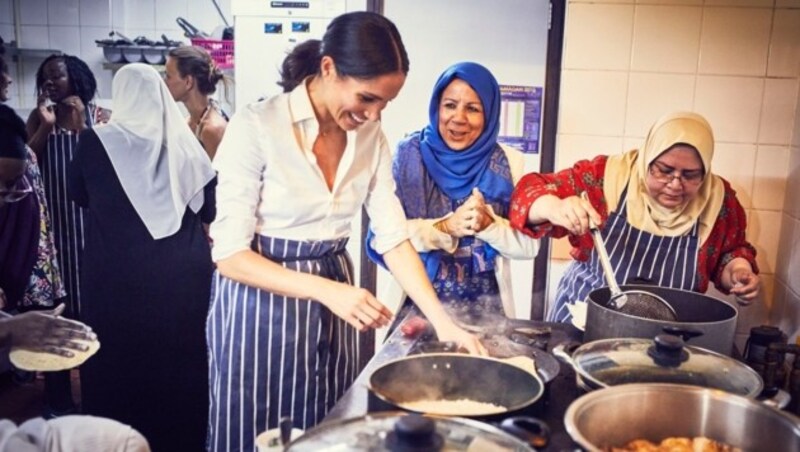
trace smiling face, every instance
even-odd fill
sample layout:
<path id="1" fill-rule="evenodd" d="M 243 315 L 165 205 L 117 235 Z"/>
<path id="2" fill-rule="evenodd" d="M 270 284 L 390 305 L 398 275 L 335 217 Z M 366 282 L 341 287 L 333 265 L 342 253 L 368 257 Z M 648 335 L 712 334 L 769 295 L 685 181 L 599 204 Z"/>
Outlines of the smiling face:
<path id="1" fill-rule="evenodd" d="M 381 75 L 371 79 L 359 79 L 351 77 L 339 77 L 331 58 L 325 55 L 321 62 L 321 69 L 323 81 L 326 86 L 326 94 L 324 102 L 328 114 L 339 127 L 346 131 L 354 130 L 367 121 L 376 121 L 380 120 L 382 110 L 397 96 L 405 81 L 406 77 L 402 72 L 398 72 Z"/>
<path id="2" fill-rule="evenodd" d="M 180 102 L 184 100 L 191 87 L 190 80 L 190 76 L 182 77 L 178 69 L 176 60 L 172 57 L 168 57 L 165 66 L 165 73 L 164 80 L 174 100 Z"/>
<path id="3" fill-rule="evenodd" d="M 66 65 L 62 59 L 53 59 L 46 64 L 42 69 L 42 90 L 46 93 L 50 100 L 57 103 L 69 96 L 75 94 L 72 89 Z"/>
<path id="4" fill-rule="evenodd" d="M 450 149 L 457 151 L 466 149 L 476 141 L 484 129 L 485 123 L 485 115 L 481 100 L 478 95 L 466 81 L 459 79 L 454 79 L 443 91 L 439 104 L 438 117 L 439 115 L 438 130 L 441 137 Z"/>
<path id="5" fill-rule="evenodd" d="M 645 181 L 649 196 L 662 206 L 668 208 L 675 208 L 687 204 L 696 196 L 702 183 L 702 178 L 696 177 L 704 172 L 703 164 L 697 151 L 689 145 L 677 144 L 664 152 L 651 162 Z M 662 175 L 662 179 L 666 179 L 666 174 L 669 174 L 669 182 L 660 181 L 658 176 Z M 681 177 L 674 177 L 680 172 Z"/>

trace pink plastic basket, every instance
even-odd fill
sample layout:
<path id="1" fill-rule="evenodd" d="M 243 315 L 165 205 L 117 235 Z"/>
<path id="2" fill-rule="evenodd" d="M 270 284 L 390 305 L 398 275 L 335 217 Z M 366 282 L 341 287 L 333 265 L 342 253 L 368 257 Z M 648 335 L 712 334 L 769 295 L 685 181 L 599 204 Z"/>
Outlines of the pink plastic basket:
<path id="1" fill-rule="evenodd" d="M 192 38 L 191 41 L 192 45 L 203 48 L 208 51 L 212 59 L 220 69 L 229 69 L 234 67 L 234 40 L 222 40 L 208 39 Z"/>

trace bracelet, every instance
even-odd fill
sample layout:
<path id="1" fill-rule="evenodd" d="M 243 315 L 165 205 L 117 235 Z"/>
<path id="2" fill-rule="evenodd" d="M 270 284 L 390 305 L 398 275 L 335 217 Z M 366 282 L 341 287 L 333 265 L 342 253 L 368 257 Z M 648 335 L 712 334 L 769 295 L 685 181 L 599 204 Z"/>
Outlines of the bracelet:
<path id="1" fill-rule="evenodd" d="M 450 232 L 446 224 L 446 220 L 442 220 L 435 223 L 433 224 L 434 228 L 446 234 L 450 235 Z"/>

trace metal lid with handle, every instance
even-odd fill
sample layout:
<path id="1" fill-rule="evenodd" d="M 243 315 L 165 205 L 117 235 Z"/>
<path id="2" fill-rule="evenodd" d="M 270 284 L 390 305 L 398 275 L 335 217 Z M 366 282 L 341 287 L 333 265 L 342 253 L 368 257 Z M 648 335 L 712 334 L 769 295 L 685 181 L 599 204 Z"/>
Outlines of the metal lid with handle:
<path id="1" fill-rule="evenodd" d="M 464 418 L 411 414 L 403 412 L 380 412 L 360 417 L 323 423 L 309 430 L 302 436 L 290 443 L 286 449 L 290 452 L 307 451 L 390 451 L 394 452 L 469 451 L 482 450 L 501 451 L 532 451 L 547 444 L 549 437 L 549 428 L 543 423 L 533 418 L 515 417 L 506 419 L 500 427 Z"/>
<path id="2" fill-rule="evenodd" d="M 701 348 L 686 346 L 681 337 L 665 334 L 657 336 L 655 340 L 635 338 L 606 339 L 590 342 L 577 347 L 569 357 L 560 351 L 556 353 L 560 358 L 569 360 L 582 382 L 588 386 L 595 388 L 612 386 L 629 383 L 667 383 L 686 384 L 723 390 L 735 394 L 751 397 L 757 397 L 763 389 L 763 381 L 757 373 L 745 364 L 729 357 Z"/>

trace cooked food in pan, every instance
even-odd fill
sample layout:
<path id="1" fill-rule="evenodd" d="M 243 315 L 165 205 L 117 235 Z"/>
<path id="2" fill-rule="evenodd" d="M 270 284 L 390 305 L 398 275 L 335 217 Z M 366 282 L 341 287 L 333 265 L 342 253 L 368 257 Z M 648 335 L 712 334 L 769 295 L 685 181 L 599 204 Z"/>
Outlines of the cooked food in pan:
<path id="1" fill-rule="evenodd" d="M 419 400 L 411 402 L 405 402 L 397 404 L 403 408 L 412 411 L 423 413 L 445 415 L 468 416 L 484 415 L 502 413 L 508 410 L 507 408 L 499 405 L 467 399 L 449 400 L 441 399 L 439 400 Z"/>
<path id="2" fill-rule="evenodd" d="M 741 449 L 704 437 L 686 438 L 688 437 L 669 437 L 656 444 L 650 441 L 643 439 L 638 439 L 631 441 L 622 447 L 612 447 L 604 450 L 611 452 L 741 452 Z"/>

